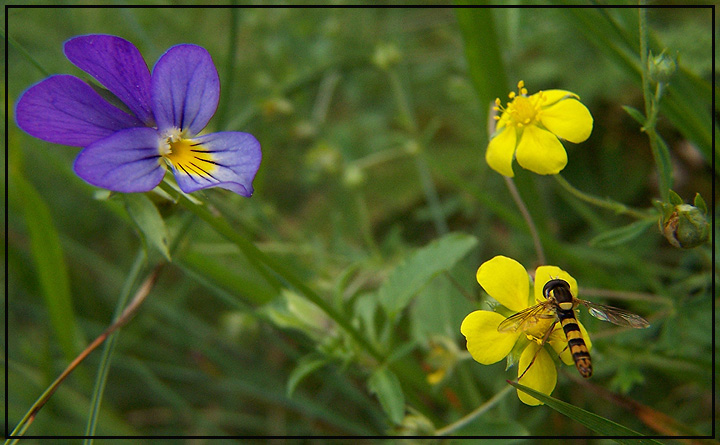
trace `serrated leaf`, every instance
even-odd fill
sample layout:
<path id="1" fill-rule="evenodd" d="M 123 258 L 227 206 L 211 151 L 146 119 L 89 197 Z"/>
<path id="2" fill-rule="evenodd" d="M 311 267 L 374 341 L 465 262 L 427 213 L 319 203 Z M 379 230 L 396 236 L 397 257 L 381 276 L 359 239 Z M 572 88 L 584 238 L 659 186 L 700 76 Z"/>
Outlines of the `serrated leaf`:
<path id="1" fill-rule="evenodd" d="M 377 396 L 384 411 L 388 416 L 392 423 L 396 425 L 401 423 L 404 417 L 405 411 L 405 400 L 403 391 L 396 375 L 391 371 L 383 367 L 375 371 L 370 378 L 368 382 L 369 390 Z"/>
<path id="2" fill-rule="evenodd" d="M 289 399 L 292 395 L 300 382 L 306 377 L 318 369 L 329 363 L 329 358 L 315 354 L 311 354 L 300 359 L 297 366 L 290 374 L 288 378 L 286 392 Z"/>
<path id="3" fill-rule="evenodd" d="M 132 194 L 121 194 L 127 212 L 136 225 L 139 231 L 146 248 L 151 246 L 159 251 L 166 259 L 171 260 L 168 245 L 168 238 L 165 223 L 157 209 L 151 200 L 143 194 L 134 193 Z"/>
<path id="4" fill-rule="evenodd" d="M 477 244 L 477 240 L 474 236 L 458 233 L 451 233 L 414 252 L 393 270 L 388 278 L 379 289 L 379 301 L 389 316 L 394 318 L 409 304 L 411 300 L 430 280 L 443 271 L 451 269 L 455 264 L 472 250 Z"/>
<path id="5" fill-rule="evenodd" d="M 609 436 L 613 436 L 615 441 L 620 443 L 635 444 L 659 444 L 659 442 L 647 438 L 637 439 L 623 439 L 618 437 L 636 436 L 643 437 L 640 433 L 623 426 L 612 421 L 572 405 L 539 392 L 513 381 L 508 381 L 509 384 L 541 401 L 549 407 L 570 418 L 584 425 L 591 430 L 599 434 Z"/>
<path id="6" fill-rule="evenodd" d="M 626 112 L 629 115 L 641 125 L 645 124 L 646 119 L 644 114 L 638 110 L 634 108 L 629 106 L 623 105 L 622 107 Z"/>
<path id="7" fill-rule="evenodd" d="M 605 232 L 593 238 L 589 243 L 591 246 L 598 247 L 611 247 L 626 243 L 638 237 L 649 227 L 657 223 L 656 219 L 645 219 L 637 221 L 625 226 Z"/>

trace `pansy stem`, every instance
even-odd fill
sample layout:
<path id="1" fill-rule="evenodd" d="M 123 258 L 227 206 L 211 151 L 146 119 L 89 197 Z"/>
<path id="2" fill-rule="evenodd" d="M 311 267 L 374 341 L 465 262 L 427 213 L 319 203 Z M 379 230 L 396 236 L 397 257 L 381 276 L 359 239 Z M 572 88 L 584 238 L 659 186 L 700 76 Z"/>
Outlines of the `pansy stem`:
<path id="1" fill-rule="evenodd" d="M 206 222 L 217 232 L 238 246 L 250 261 L 254 263 L 262 271 L 266 267 L 271 272 L 286 281 L 288 285 L 294 288 L 301 293 L 324 312 L 349 334 L 362 348 L 380 362 L 384 362 L 384 357 L 375 347 L 366 340 L 354 326 L 333 307 L 310 288 L 299 278 L 286 269 L 284 265 L 267 255 L 233 229 L 225 220 L 214 216 L 205 206 L 197 204 L 183 195 L 163 181 L 160 186 L 163 190 L 178 200 L 180 204 Z"/>
<path id="2" fill-rule="evenodd" d="M 542 247 L 537 229 L 528 210 L 513 181 L 510 177 L 503 176 L 507 186 L 515 202 L 528 225 L 537 255 L 539 264 L 544 264 L 546 263 L 544 251 Z"/>
<path id="3" fill-rule="evenodd" d="M 637 219 L 645 219 L 652 216 L 652 214 L 644 211 L 633 209 L 621 203 L 605 198 L 605 199 L 590 195 L 575 188 L 566 180 L 560 175 L 558 174 L 553 176 L 557 183 L 572 195 L 584 201 L 596 206 L 612 211 L 617 214 L 621 214 L 631 216 Z"/>

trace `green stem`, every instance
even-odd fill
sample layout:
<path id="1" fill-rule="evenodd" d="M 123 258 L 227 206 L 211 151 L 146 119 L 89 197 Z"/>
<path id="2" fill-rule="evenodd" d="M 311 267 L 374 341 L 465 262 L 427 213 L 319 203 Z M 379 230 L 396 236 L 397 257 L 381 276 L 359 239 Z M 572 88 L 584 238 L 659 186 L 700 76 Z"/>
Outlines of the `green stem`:
<path id="1" fill-rule="evenodd" d="M 228 35 L 228 50 L 226 64 L 224 71 L 223 90 L 224 103 L 220 108 L 215 118 L 217 127 L 224 130 L 224 126 L 226 119 L 227 111 L 230 106 L 229 102 L 232 98 L 232 92 L 234 84 L 233 77 L 236 65 L 238 17 L 239 11 L 237 8 L 230 8 L 230 25 Z M 236 4 L 237 2 L 234 0 L 230 3 Z"/>
<path id="2" fill-rule="evenodd" d="M 163 190 L 175 198 L 184 207 L 199 217 L 208 224 L 217 232 L 238 246 L 250 261 L 254 263 L 267 279 L 277 283 L 281 278 L 301 293 L 324 312 L 349 334 L 357 343 L 377 360 L 382 363 L 384 359 L 383 355 L 361 335 L 355 327 L 333 307 L 310 288 L 304 282 L 289 271 L 282 263 L 267 255 L 233 229 L 225 220 L 214 216 L 207 208 L 192 201 L 164 182 L 159 185 Z"/>
<path id="3" fill-rule="evenodd" d="M 425 197 L 431 213 L 436 230 L 441 235 L 446 234 L 449 230 L 441 208 L 439 196 L 430 172 L 428 163 L 423 153 L 425 143 L 420 141 L 420 137 L 417 124 L 411 109 L 410 102 L 404 89 L 397 73 L 394 69 L 388 69 L 387 71 L 398 108 L 400 113 L 400 117 L 417 148 L 415 156 L 415 164 L 418 172 Z"/>
<path id="4" fill-rule="evenodd" d="M 94 436 L 98 416 L 108 372 L 110 367 L 111 358 L 119 332 L 115 332 L 108 337 L 103 350 L 99 366 L 91 399 L 91 409 L 86 428 L 85 436 Z M 119 299 L 116 305 L 115 313 L 112 319 L 118 319 L 126 306 L 127 302 L 131 295 L 132 289 L 141 273 L 145 259 L 144 249 L 140 249 L 136 256 L 131 269 L 125 280 Z M 88 437 L 83 443 L 91 444 L 93 439 Z"/>
<path id="5" fill-rule="evenodd" d="M 133 317 L 152 289 L 163 264 L 159 264 L 137 290 L 132 300 L 119 317 L 78 355 L 43 393 L 32 406 L 10 435 L 11 437 L 6 441 L 6 445 L 16 443 L 21 437 L 36 417 L 38 413 L 69 375 L 84 361 L 86 357 L 98 347 L 114 332 L 123 326 Z"/>
<path id="6" fill-rule="evenodd" d="M 559 174 L 558 174 L 553 176 L 556 181 L 560 185 L 567 191 L 574 196 L 582 200 L 598 207 L 612 211 L 617 214 L 622 214 L 631 216 L 637 219 L 645 219 L 652 216 L 652 214 L 644 211 L 633 209 L 623 204 L 607 198 L 604 199 L 587 194 L 575 188 Z"/>
<path id="7" fill-rule="evenodd" d="M 486 402 L 467 415 L 455 422 L 443 428 L 436 430 L 435 435 L 438 436 L 443 436 L 448 435 L 467 425 L 478 417 L 486 412 L 493 407 L 508 394 L 510 393 L 513 387 L 509 385 Z"/>
<path id="8" fill-rule="evenodd" d="M 537 255 L 539 264 L 546 264 L 546 260 L 543 248 L 542 247 L 537 229 L 532 218 L 517 189 L 512 178 L 503 176 L 507 186 L 515 202 L 528 225 Z"/>
<path id="9" fill-rule="evenodd" d="M 383 258 L 379 247 L 374 237 L 372 230 L 372 225 L 370 219 L 368 207 L 367 203 L 361 190 L 354 190 L 359 216 L 359 222 L 362 234 L 368 248 L 376 258 Z"/>
<path id="10" fill-rule="evenodd" d="M 673 185 L 671 160 L 668 147 L 660 137 L 656 130 L 656 119 L 659 109 L 659 102 L 662 91 L 659 82 L 655 92 L 652 91 L 651 80 L 649 76 L 649 61 L 647 13 L 642 0 L 639 12 L 640 53 L 641 63 L 642 85 L 644 100 L 646 121 L 642 129 L 648 136 L 653 156 L 658 172 L 658 185 L 662 201 L 669 202 L 669 192 Z"/>
<path id="11" fill-rule="evenodd" d="M 91 401 L 91 409 L 86 428 L 85 436 L 89 437 L 83 442 L 88 445 L 93 443 L 92 437 L 95 433 L 96 425 L 103 394 L 110 366 L 112 356 L 119 332 L 114 332 L 106 340 L 99 366 Z M 137 254 L 132 267 L 126 279 L 118 301 L 113 319 L 119 319 L 131 294 L 132 289 L 140 275 L 146 257 L 144 249 L 140 249 Z M 187 233 L 194 217 L 188 213 L 176 237 L 169 248 L 169 252 L 173 254 Z"/>

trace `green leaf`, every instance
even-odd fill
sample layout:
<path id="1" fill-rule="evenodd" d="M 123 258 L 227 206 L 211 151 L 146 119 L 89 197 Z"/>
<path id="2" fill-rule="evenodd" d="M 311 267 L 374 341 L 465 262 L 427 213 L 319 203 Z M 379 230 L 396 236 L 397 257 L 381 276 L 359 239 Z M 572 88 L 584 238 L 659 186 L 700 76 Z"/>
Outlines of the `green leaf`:
<path id="1" fill-rule="evenodd" d="M 299 359 L 297 367 L 289 374 L 286 393 L 288 398 L 292 397 L 295 389 L 302 380 L 313 372 L 329 363 L 329 359 L 327 357 L 316 354 L 311 354 Z"/>
<path id="2" fill-rule="evenodd" d="M 166 259 L 171 260 L 168 245 L 168 237 L 165 223 L 157 209 L 153 203 L 146 195 L 137 193 L 121 195 L 126 209 L 129 215 L 136 225 L 139 230 L 143 243 L 147 248 L 151 246 L 159 251 Z"/>
<path id="3" fill-rule="evenodd" d="M 504 64 L 495 30 L 493 15 L 494 11 L 490 8 L 457 8 L 456 12 L 459 28 L 462 35 L 469 76 L 478 94 L 480 102 L 480 116 L 481 122 L 486 122 L 489 108 L 496 97 L 506 97 L 508 84 L 504 68 Z M 472 3 L 466 0 L 459 0 L 457 4 L 466 5 Z"/>
<path id="4" fill-rule="evenodd" d="M 393 270 L 388 278 L 379 289 L 379 301 L 391 318 L 395 318 L 409 303 L 413 296 L 417 294 L 430 280 L 443 271 L 451 269 L 455 264 L 472 250 L 477 244 L 477 240 L 474 236 L 458 233 L 451 233 L 414 252 Z"/>
<path id="5" fill-rule="evenodd" d="M 622 107 L 628 114 L 629 115 L 641 125 L 645 125 L 646 119 L 645 115 L 641 112 L 638 110 L 634 108 L 629 106 L 623 105 Z"/>
<path id="6" fill-rule="evenodd" d="M 684 202 L 682 198 L 675 192 L 673 190 L 669 190 L 669 200 L 671 204 L 675 206 L 684 204 Z"/>
<path id="7" fill-rule="evenodd" d="M 628 439 L 616 438 L 619 436 L 643 436 L 639 433 L 612 421 L 572 405 L 539 392 L 513 381 L 508 381 L 509 384 L 541 401 L 551 408 L 564 415 L 582 424 L 594 432 L 607 436 L 614 436 L 614 440 L 620 443 L 635 444 L 659 444 L 659 442 L 647 438 L 641 439 Z"/>
<path id="8" fill-rule="evenodd" d="M 707 215 L 708 211 L 707 206 L 704 200 L 701 196 L 700 193 L 696 193 L 694 200 L 694 206 L 700 210 L 704 215 Z"/>
<path id="9" fill-rule="evenodd" d="M 23 208 L 28 234 L 32 256 L 38 277 L 39 285 L 49 314 L 50 322 L 63 353 L 68 362 L 72 361 L 80 351 L 84 340 L 76 323 L 70 289 L 70 282 L 59 236 L 49 208 L 32 184 L 25 179 L 20 171 L 13 171 L 11 175 L 11 185 L 16 189 L 10 192 L 10 196 L 23 198 L 17 200 L 17 205 Z"/>
<path id="10" fill-rule="evenodd" d="M 657 219 L 653 218 L 636 221 L 628 225 L 602 233 L 594 238 L 589 242 L 590 246 L 599 247 L 611 247 L 626 243 L 638 237 L 647 230 L 647 228 L 657 223 Z"/>
<path id="11" fill-rule="evenodd" d="M 405 411 L 405 400 L 403 391 L 396 375 L 391 371 L 383 367 L 375 371 L 370 378 L 368 382 L 369 390 L 377 396 L 383 409 L 395 426 L 401 423 L 404 417 Z"/>

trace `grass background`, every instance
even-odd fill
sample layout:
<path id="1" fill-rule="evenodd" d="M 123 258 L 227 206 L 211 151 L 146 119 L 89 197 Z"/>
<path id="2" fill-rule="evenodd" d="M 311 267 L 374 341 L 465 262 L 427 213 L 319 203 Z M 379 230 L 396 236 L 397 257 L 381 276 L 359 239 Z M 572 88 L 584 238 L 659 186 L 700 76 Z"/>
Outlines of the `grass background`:
<path id="1" fill-rule="evenodd" d="M 449 271 L 470 299 L 441 275 L 423 288 L 387 335 L 386 353 L 408 348 L 398 365 L 407 404 L 438 428 L 460 418 L 503 389 L 516 370 L 505 371 L 502 363 L 485 367 L 458 353 L 449 354 L 458 361 L 439 385 L 426 384 L 432 346 L 441 339 L 465 350 L 459 323 L 486 298 L 473 278 L 478 265 L 497 254 L 513 257 L 532 270 L 537 265 L 531 237 L 501 177 L 485 165 L 486 107 L 469 75 L 457 13 L 451 8 L 390 9 L 12 8 L 6 11 L 10 43 L 7 64 L 9 199 L 7 211 L 8 403 L 9 431 L 74 356 L 109 324 L 132 269 L 145 267 L 143 242 L 119 199 L 99 200 L 96 190 L 74 175 L 71 164 L 79 149 L 54 145 L 29 137 L 16 127 L 11 112 L 24 89 L 55 72 L 86 76 L 64 58 L 61 44 L 77 34 L 110 33 L 133 41 L 151 66 L 170 45 L 192 42 L 208 49 L 219 70 L 222 88 L 219 109 L 207 130 L 250 131 L 263 146 L 263 161 L 251 200 L 215 189 L 200 195 L 267 254 L 278 259 L 364 331 L 387 329 L 388 319 L 368 301 L 401 260 L 449 231 L 475 235 L 478 247 Z M 97 435 L 379 435 L 397 431 L 366 384 L 374 365 L 339 335 L 335 325 L 314 307 L 265 281 L 236 247 L 182 209 L 153 196 L 172 237 L 182 234 L 174 255 L 139 314 L 120 333 L 106 384 Z M 541 233 L 548 261 L 570 272 L 584 288 L 653 294 L 655 299 L 616 302 L 597 295 L 586 299 L 625 306 L 649 318 L 654 327 L 644 332 L 626 332 L 580 314 L 592 337 L 595 372 L 589 386 L 578 383 L 574 369 L 563 367 L 554 396 L 646 434 L 659 434 L 619 405 L 598 397 L 599 388 L 619 393 L 672 417 L 696 433 L 711 433 L 712 322 L 710 246 L 684 251 L 672 248 L 654 228 L 628 243 L 607 248 L 588 245 L 596 235 L 633 221 L 586 204 L 568 195 L 552 178 L 536 176 L 514 165 L 516 183 Z M 577 92 L 596 120 L 592 136 L 581 145 L 565 144 L 570 160 L 562 175 L 578 189 L 644 209 L 659 195 L 653 158 L 645 135 L 620 106 L 644 107 L 637 75 L 599 48 L 573 17 L 591 10 L 512 8 L 491 11 L 502 66 L 485 66 L 490 91 L 506 76 L 501 98 L 522 78 L 531 92 L 555 87 Z M 707 100 L 712 73 L 712 19 L 709 9 L 650 9 L 650 32 L 698 82 L 697 96 Z M 512 393 L 460 434 L 513 435 L 588 435 L 590 431 L 546 407 L 524 407 Z M 100 354 L 96 352 L 67 380 L 31 426 L 28 435 L 83 435 Z M 708 148 L 692 143 L 662 114 L 657 128 L 672 149 L 674 188 L 687 202 L 698 192 L 711 204 L 712 176 Z M 619 27 L 607 39 L 637 34 L 637 10 L 605 9 Z M 316 357 L 330 361 L 301 381 L 290 398 L 285 389 L 294 369 Z M 372 62 L 378 51 L 398 55 L 390 75 Z M 438 195 L 434 206 L 425 191 L 429 180 Z M 398 108 L 397 91 L 403 92 L 409 115 Z"/>

